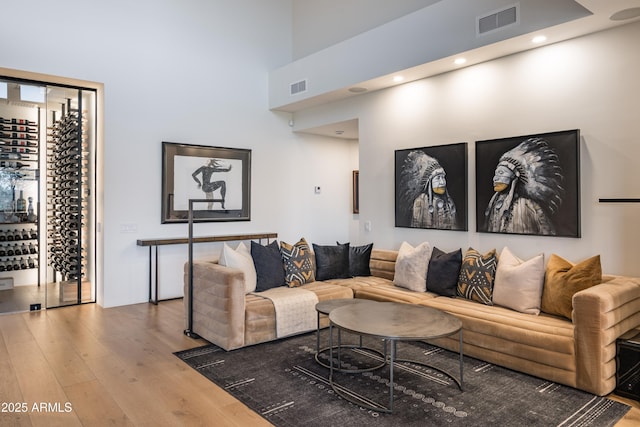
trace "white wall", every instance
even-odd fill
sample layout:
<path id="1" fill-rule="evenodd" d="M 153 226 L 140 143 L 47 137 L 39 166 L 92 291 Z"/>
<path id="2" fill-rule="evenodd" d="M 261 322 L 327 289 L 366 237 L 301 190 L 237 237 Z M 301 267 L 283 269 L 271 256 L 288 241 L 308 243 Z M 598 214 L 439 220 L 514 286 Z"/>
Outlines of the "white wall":
<path id="1" fill-rule="evenodd" d="M 598 198 L 640 197 L 640 145 L 637 138 L 640 133 L 640 80 L 636 77 L 640 64 L 640 52 L 635 45 L 640 38 L 640 22 L 626 26 L 549 46 L 352 99 L 296 113 L 296 123 L 310 122 L 321 124 L 323 116 L 334 122 L 342 117 L 360 117 L 360 179 L 361 191 L 359 232 L 352 240 L 373 241 L 377 247 L 396 249 L 404 239 L 414 244 L 427 240 L 444 250 L 472 247 L 482 251 L 508 246 L 523 258 L 538 253 L 555 254 L 576 261 L 601 253 L 604 272 L 640 276 L 637 247 L 640 231 L 637 219 L 640 212 L 640 204 L 599 204 Z M 475 233 L 475 141 L 480 140 L 564 130 L 581 129 L 581 197 L 582 239 Z M 461 232 L 394 228 L 394 150 L 407 148 L 454 143 L 469 141 L 469 232 Z M 372 232 L 364 232 L 364 221 L 372 221 Z"/>
<path id="2" fill-rule="evenodd" d="M 293 60 L 298 59 L 313 53 L 397 18 L 432 4 L 439 0 L 397 0 L 393 1 L 385 0 L 293 0 L 293 33 L 292 46 Z M 326 30 L 331 27 L 331 31 Z"/>
<path id="3" fill-rule="evenodd" d="M 29 1 L 3 1 L 2 14 L 17 19 L 5 19 L 0 27 L 1 66 L 5 67 L 105 83 L 104 194 L 104 248 L 103 287 L 98 290 L 100 305 L 113 306 L 147 301 L 148 249 L 136 246 L 136 239 L 186 237 L 187 224 L 160 224 L 161 171 L 161 141 L 252 149 L 252 221 L 197 224 L 196 235 L 278 232 L 283 239 L 293 241 L 304 235 L 310 242 L 345 240 L 349 238 L 351 152 L 350 144 L 336 143 L 333 139 L 292 134 L 288 116 L 267 110 L 267 71 L 291 61 L 291 0 L 155 0 L 88 2 L 83 0 Z M 187 246 L 160 247 L 161 298 L 182 295 L 182 266 L 187 256 Z M 201 246 L 195 254 L 199 257 L 216 253 L 220 246 Z M 137 225 L 137 233 L 120 233 L 121 224 Z M 324 187 L 320 196 L 313 194 L 313 185 Z"/>

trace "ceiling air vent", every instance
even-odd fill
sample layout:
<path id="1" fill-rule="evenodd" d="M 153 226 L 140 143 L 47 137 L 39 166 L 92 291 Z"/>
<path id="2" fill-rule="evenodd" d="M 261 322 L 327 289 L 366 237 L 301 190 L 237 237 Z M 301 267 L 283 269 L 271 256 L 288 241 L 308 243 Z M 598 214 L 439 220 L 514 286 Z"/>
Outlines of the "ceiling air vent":
<path id="1" fill-rule="evenodd" d="M 482 35 L 510 25 L 517 24 L 519 21 L 519 5 L 515 4 L 504 9 L 499 10 L 485 16 L 477 17 L 477 35 Z"/>
<path id="2" fill-rule="evenodd" d="M 302 93 L 307 91 L 307 80 L 305 79 L 290 84 L 290 95 L 294 95 Z"/>

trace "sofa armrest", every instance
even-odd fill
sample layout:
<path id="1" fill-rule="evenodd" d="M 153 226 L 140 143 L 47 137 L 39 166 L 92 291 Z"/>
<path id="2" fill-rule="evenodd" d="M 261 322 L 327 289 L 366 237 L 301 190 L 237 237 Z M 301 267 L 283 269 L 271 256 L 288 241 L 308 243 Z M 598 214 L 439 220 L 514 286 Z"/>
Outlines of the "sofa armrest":
<path id="1" fill-rule="evenodd" d="M 244 346 L 245 320 L 245 284 L 244 274 L 241 270 L 223 266 L 214 262 L 204 261 L 193 261 L 193 332 L 205 339 L 227 350 Z M 184 280 L 185 310 L 188 310 L 188 296 L 189 264 L 185 262 L 184 271 Z"/>
<path id="2" fill-rule="evenodd" d="M 636 278 L 617 276 L 606 282 L 578 292 L 573 297 L 573 321 L 576 346 L 577 373 L 577 387 L 601 396 L 609 393 L 616 387 L 616 339 L 628 331 L 640 326 L 640 279 Z"/>

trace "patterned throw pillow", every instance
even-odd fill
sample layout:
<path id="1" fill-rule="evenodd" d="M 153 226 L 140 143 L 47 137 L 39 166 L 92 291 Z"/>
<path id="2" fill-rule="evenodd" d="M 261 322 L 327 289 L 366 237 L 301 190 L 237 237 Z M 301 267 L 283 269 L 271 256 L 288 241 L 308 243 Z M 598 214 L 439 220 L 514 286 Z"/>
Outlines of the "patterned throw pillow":
<path id="1" fill-rule="evenodd" d="M 496 250 L 494 249 L 483 255 L 474 249 L 469 248 L 464 257 L 461 268 L 460 274 L 458 279 L 457 292 L 459 296 L 487 305 L 493 305 L 492 298 L 492 293 L 496 269 L 497 265 Z"/>
<path id="2" fill-rule="evenodd" d="M 282 241 L 280 243 L 280 248 L 285 270 L 285 283 L 290 287 L 298 287 L 306 283 L 315 282 L 315 263 L 313 255 L 305 239 L 301 238 L 296 244 L 292 245 Z"/>

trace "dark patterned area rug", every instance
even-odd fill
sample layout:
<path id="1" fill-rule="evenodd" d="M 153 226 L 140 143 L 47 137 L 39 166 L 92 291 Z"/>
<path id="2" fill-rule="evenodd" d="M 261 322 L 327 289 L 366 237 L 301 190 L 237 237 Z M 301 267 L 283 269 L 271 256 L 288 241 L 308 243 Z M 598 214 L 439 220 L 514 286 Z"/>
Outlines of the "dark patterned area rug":
<path id="1" fill-rule="evenodd" d="M 464 391 L 460 391 L 454 381 L 436 370 L 416 364 L 397 363 L 394 370 L 394 412 L 389 414 L 364 409 L 337 396 L 328 383 L 329 370 L 319 365 L 314 358 L 316 343 L 315 332 L 227 352 L 214 345 L 210 345 L 175 353 L 178 357 L 276 426 L 451 426 L 613 426 L 631 408 L 623 404 L 467 357 L 464 358 Z M 375 371 L 355 374 L 334 373 L 334 381 L 347 392 L 386 405 L 389 401 L 389 370 L 385 367 Z M 398 358 L 418 360 L 459 376 L 459 354 L 418 342 L 408 343 L 400 342 L 398 346 Z M 342 363 L 345 368 L 373 366 L 382 360 L 379 355 L 362 349 L 342 351 Z M 365 338 L 364 346 L 382 350 L 382 341 Z M 328 352 L 321 354 L 321 360 L 329 364 Z M 322 334 L 324 342 L 328 333 L 325 329 Z"/>

